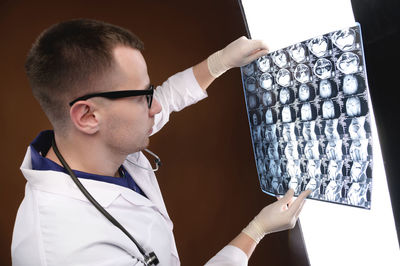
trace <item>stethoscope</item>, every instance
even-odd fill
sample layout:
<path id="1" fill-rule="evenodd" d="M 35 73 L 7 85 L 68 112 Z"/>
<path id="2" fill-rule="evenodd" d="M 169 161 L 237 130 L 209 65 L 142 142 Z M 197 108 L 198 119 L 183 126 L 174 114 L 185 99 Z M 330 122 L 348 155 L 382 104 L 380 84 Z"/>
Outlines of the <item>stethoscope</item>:
<path id="1" fill-rule="evenodd" d="M 160 158 L 154 153 L 147 149 L 144 149 L 144 151 L 145 151 L 151 155 L 155 158 L 155 162 L 156 166 L 153 170 L 153 168 L 149 168 L 145 167 L 139 165 L 127 158 L 126 161 L 127 161 L 132 164 L 142 169 L 150 171 L 156 172 L 162 164 Z"/>
<path id="2" fill-rule="evenodd" d="M 79 180 L 75 174 L 65 160 L 59 151 L 56 145 L 54 135 L 52 141 L 52 147 L 57 157 L 72 179 L 77 186 L 84 195 L 94 206 L 99 211 L 114 225 L 118 228 L 135 244 L 139 251 L 143 256 L 144 260 L 136 258 L 146 265 L 158 265 L 159 261 L 155 253 L 152 251 L 147 254 L 143 248 L 127 230 L 110 214 L 96 201 Z M 161 165 L 161 161 L 159 157 L 152 152 L 146 149 L 143 149 L 148 153 L 155 157 L 156 169 L 151 168 L 147 168 L 139 165 L 129 160 L 128 161 L 133 164 L 140 168 L 151 171 L 157 171 L 160 165 Z"/>

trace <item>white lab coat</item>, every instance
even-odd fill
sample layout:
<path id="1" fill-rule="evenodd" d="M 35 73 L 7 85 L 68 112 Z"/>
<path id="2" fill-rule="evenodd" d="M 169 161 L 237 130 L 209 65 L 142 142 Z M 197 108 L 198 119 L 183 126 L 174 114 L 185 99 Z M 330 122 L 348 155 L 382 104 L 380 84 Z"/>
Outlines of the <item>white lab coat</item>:
<path id="1" fill-rule="evenodd" d="M 29 146 L 20 170 L 27 180 L 24 198 L 17 213 L 12 242 L 12 260 L 14 266 L 88 265 L 142 265 L 142 256 L 133 243 L 117 228 L 108 221 L 82 194 L 67 174 L 55 171 L 41 171 L 32 169 L 30 148 Z M 140 168 L 126 161 L 123 165 L 148 198 L 142 196 L 132 190 L 118 185 L 87 179 L 79 179 L 98 202 L 128 230 L 147 252 L 154 251 L 157 255 L 161 265 L 180 265 L 179 258 L 173 234 L 173 224 L 169 217 L 154 173 Z M 168 120 L 171 112 L 180 110 L 206 97 L 196 80 L 190 68 L 171 77 L 156 90 L 155 96 L 162 106 L 162 112 L 156 116 L 153 132 L 157 132 Z M 247 265 L 247 256 L 238 248 L 228 245 L 209 261 L 207 265 Z M 139 152 L 128 156 L 130 160 L 144 167 L 152 167 L 143 153 Z"/>

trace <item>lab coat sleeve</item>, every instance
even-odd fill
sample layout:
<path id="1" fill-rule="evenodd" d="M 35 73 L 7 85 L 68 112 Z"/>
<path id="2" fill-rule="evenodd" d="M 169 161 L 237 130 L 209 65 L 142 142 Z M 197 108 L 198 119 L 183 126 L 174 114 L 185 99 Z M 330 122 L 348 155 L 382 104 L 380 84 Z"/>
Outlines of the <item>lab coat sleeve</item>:
<path id="1" fill-rule="evenodd" d="M 227 245 L 221 250 L 204 265 L 209 266 L 247 266 L 248 264 L 248 258 L 246 254 L 240 249 L 239 248 L 232 245 Z"/>
<path id="2" fill-rule="evenodd" d="M 176 112 L 181 110 L 188 106 L 193 104 L 207 97 L 206 92 L 201 88 L 196 79 L 193 72 L 193 68 L 189 68 L 172 76 L 160 86 L 157 87 L 154 93 L 154 97 L 161 105 L 162 111 L 155 116 L 155 124 L 153 127 L 153 134 L 157 132 L 169 121 L 169 117 L 172 112 Z"/>

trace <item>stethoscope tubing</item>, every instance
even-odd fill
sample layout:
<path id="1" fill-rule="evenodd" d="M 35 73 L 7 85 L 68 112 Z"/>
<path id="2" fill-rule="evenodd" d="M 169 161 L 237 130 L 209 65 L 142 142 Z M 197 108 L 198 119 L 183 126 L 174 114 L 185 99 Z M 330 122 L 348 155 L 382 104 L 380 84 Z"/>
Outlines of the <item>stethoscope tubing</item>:
<path id="1" fill-rule="evenodd" d="M 55 138 L 53 136 L 52 141 L 52 147 L 57 157 L 60 161 L 63 166 L 67 171 L 73 181 L 84 195 L 100 213 L 102 213 L 112 224 L 118 228 L 135 244 L 139 251 L 143 256 L 145 265 L 157 265 L 158 261 L 157 257 L 154 252 L 149 252 L 149 255 L 147 255 L 144 249 L 126 229 L 109 213 L 96 201 L 79 180 L 73 171 L 63 157 L 59 151 L 55 142 Z M 156 156 L 155 156 L 158 160 L 160 159 Z M 157 168 L 158 170 L 158 163 Z"/>

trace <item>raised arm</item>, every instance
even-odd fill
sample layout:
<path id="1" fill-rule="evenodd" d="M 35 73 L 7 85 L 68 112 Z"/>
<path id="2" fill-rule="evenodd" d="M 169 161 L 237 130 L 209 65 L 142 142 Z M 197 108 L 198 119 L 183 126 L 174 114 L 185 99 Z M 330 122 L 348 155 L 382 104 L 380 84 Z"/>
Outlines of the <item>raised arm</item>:
<path id="1" fill-rule="evenodd" d="M 228 45 L 224 48 L 216 52 L 200 63 L 193 67 L 193 72 L 195 77 L 201 88 L 205 91 L 214 80 L 228 70 L 234 67 L 241 67 L 268 53 L 268 47 L 262 40 L 250 40 L 243 36 Z"/>

